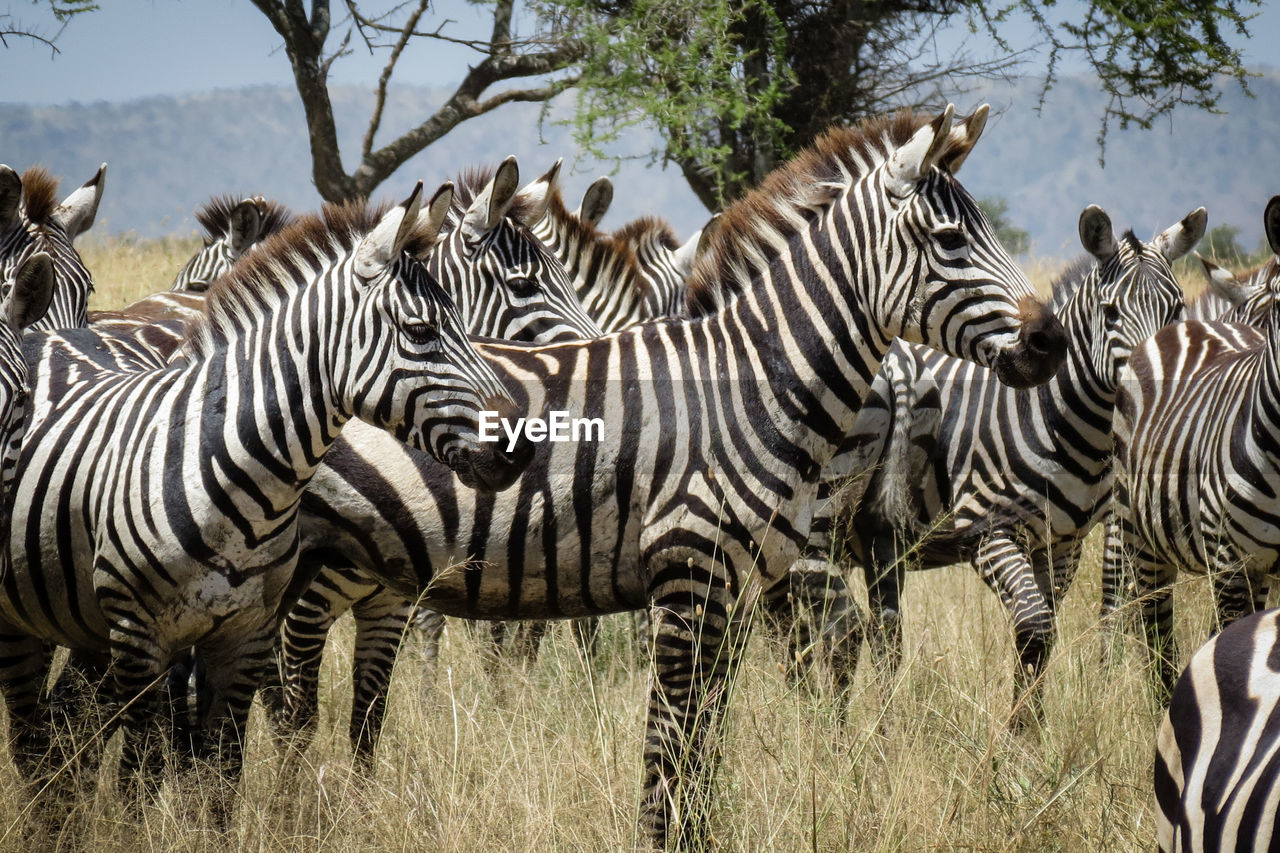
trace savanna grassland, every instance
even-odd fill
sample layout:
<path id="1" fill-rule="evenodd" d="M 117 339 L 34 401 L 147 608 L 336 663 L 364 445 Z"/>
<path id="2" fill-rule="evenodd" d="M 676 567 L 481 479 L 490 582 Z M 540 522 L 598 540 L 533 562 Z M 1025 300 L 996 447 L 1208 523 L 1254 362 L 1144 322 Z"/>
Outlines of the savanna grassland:
<path id="1" fill-rule="evenodd" d="M 763 631 L 756 631 L 735 684 L 716 795 L 715 840 L 717 849 L 799 851 L 1132 851 L 1152 849 L 1154 837 L 1150 768 L 1158 711 L 1145 689 L 1145 651 L 1132 636 L 1121 640 L 1110 668 L 1099 664 L 1104 640 L 1098 628 L 1100 539 L 1094 532 L 1076 582 L 1061 609 L 1060 638 L 1046 674 L 1044 730 L 1011 735 L 1013 644 L 1008 620 L 995 597 L 966 566 L 911 575 L 904 598 L 906 656 L 897 682 L 882 685 L 864 666 L 858 674 L 846 716 L 822 677 L 796 686 L 782 673 L 782 648 Z M 27 836 L 22 827 L 27 798 L 9 761 L 0 762 L 0 851 L 79 847 L 96 851 L 524 851 L 632 849 L 646 680 L 626 615 L 609 619 L 596 663 L 584 662 L 564 625 L 548 637 L 536 666 L 504 665 L 493 679 L 484 671 L 479 638 L 451 620 L 435 670 L 426 667 L 419 638 L 410 634 L 396 670 L 386 728 L 372 776 L 353 772 L 346 735 L 352 626 L 346 617 L 335 630 L 324 668 L 319 736 L 297 770 L 284 768 L 258 709 L 231 839 L 219 837 L 198 816 L 205 784 L 166 784 L 157 802 L 132 815 L 109 783 L 78 811 L 60 839 Z M 166 285 L 197 243 L 193 240 L 138 241 L 87 240 L 82 251 L 99 284 L 94 308 L 111 308 Z M 1179 584 L 1180 638 L 1188 652 L 1209 634 L 1208 585 L 1197 578 Z M 1054 265 L 1039 264 L 1034 275 L 1046 279 Z"/>

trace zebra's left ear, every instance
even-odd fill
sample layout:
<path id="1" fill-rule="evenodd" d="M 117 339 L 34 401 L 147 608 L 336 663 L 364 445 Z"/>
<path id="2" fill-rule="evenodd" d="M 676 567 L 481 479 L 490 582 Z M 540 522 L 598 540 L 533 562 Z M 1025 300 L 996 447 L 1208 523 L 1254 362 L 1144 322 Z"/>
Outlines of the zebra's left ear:
<path id="1" fill-rule="evenodd" d="M 582 223 L 596 226 L 607 212 L 612 203 L 614 190 L 611 180 L 606 176 L 602 176 L 592 183 L 587 189 L 579 206 L 574 215 Z"/>
<path id="2" fill-rule="evenodd" d="M 13 328 L 20 330 L 41 319 L 51 304 L 55 282 L 53 262 L 49 255 L 43 252 L 37 252 L 23 262 L 17 271 L 13 288 L 3 303 L 3 311 L 5 318 Z"/>
<path id="3" fill-rule="evenodd" d="M 53 212 L 52 219 L 63 228 L 69 239 L 73 240 L 80 234 L 86 231 L 93 225 L 104 187 L 107 164 L 103 163 L 91 179 L 65 199 Z"/>
<path id="4" fill-rule="evenodd" d="M 524 225 L 532 227 L 546 216 L 552 195 L 560 194 L 558 179 L 563 161 L 561 157 L 546 173 L 520 190 L 510 206 L 512 211 Z"/>
<path id="5" fill-rule="evenodd" d="M 414 241 L 409 250 L 420 260 L 425 261 L 438 241 L 441 228 L 446 220 L 454 198 L 454 185 L 450 180 L 441 185 L 419 214 L 417 226 L 414 230 Z"/>
<path id="6" fill-rule="evenodd" d="M 887 182 L 895 195 L 906 196 L 914 192 L 917 184 L 927 176 L 946 150 L 950 140 L 954 105 L 948 104 L 944 112 L 932 121 L 918 129 L 909 141 L 895 151 L 886 165 Z"/>
<path id="7" fill-rule="evenodd" d="M 464 238 L 471 241 L 481 238 L 501 222 L 515 197 L 518 188 L 519 174 L 515 156 L 511 155 L 503 161 L 486 187 L 474 200 L 462 218 L 461 227 Z"/>
<path id="8" fill-rule="evenodd" d="M 20 219 L 19 210 L 22 194 L 22 185 L 20 176 L 9 166 L 0 163 L 0 235 L 7 233 Z"/>
<path id="9" fill-rule="evenodd" d="M 260 239 L 262 224 L 262 210 L 258 199 L 247 198 L 238 203 L 231 212 L 229 219 L 229 235 L 232 252 L 238 257 Z"/>
<path id="10" fill-rule="evenodd" d="M 982 104 L 971 115 L 961 120 L 952 128 L 950 142 L 940 164 L 943 169 L 954 175 L 960 168 L 984 130 L 989 113 L 989 105 Z"/>
<path id="11" fill-rule="evenodd" d="M 1280 194 L 1270 199 L 1264 211 L 1264 229 L 1270 247 L 1274 254 L 1280 257 Z"/>
<path id="12" fill-rule="evenodd" d="M 715 233 L 719 226 L 720 214 L 714 214 L 703 229 L 694 234 L 674 252 L 673 264 L 682 277 L 687 278 L 690 274 L 696 260 L 705 250 L 710 241 L 710 237 Z"/>
<path id="13" fill-rule="evenodd" d="M 357 275 L 364 280 L 370 280 L 384 272 L 389 265 L 398 258 L 409 238 L 414 232 L 421 206 L 422 182 L 418 181 L 411 195 L 401 204 L 388 211 L 371 231 L 360 241 L 354 252 L 354 268 Z"/>
<path id="14" fill-rule="evenodd" d="M 1101 263 L 1115 256 L 1118 251 L 1118 246 L 1109 215 L 1098 205 L 1090 205 L 1081 212 L 1078 226 L 1079 236 L 1083 247 Z"/>
<path id="15" fill-rule="evenodd" d="M 1207 211 L 1203 206 L 1186 215 L 1180 222 L 1167 229 L 1155 238 L 1154 245 L 1170 263 L 1188 253 L 1204 235 L 1207 224 Z"/>

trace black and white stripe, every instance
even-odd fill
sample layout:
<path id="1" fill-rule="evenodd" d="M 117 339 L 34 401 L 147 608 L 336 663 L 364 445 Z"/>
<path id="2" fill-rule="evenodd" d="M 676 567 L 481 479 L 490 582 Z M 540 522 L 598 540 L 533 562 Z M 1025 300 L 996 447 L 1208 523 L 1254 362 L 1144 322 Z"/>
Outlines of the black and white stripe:
<path id="1" fill-rule="evenodd" d="M 213 198 L 196 211 L 195 216 L 205 231 L 203 246 L 179 271 L 170 287 L 171 291 L 203 292 L 250 250 L 288 224 L 293 216 L 284 206 L 259 196 L 243 198 L 237 202 L 233 196 L 224 195 Z"/>
<path id="2" fill-rule="evenodd" d="M 1207 642 L 1192 657 L 1173 688 L 1170 703 L 1159 730 L 1153 776 L 1157 809 L 1157 839 L 1161 853 L 1207 853 L 1211 851 L 1268 851 L 1276 848 L 1278 805 L 1280 801 L 1280 610 L 1268 610 L 1234 622 Z"/>

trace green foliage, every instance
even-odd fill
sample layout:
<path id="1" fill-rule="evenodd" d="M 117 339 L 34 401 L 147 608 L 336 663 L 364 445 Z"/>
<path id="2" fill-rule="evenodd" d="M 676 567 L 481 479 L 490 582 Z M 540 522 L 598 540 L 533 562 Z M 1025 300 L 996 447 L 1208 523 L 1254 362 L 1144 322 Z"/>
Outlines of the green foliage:
<path id="1" fill-rule="evenodd" d="M 49 0 L 48 4 L 51 11 L 59 21 L 64 22 L 79 14 L 99 10 L 97 0 Z M 39 5 L 41 0 L 33 0 L 33 4 Z"/>
<path id="2" fill-rule="evenodd" d="M 1249 267 L 1261 262 L 1271 255 L 1271 251 L 1264 240 L 1256 250 L 1250 251 L 1242 247 L 1239 241 L 1242 231 L 1239 227 L 1229 224 L 1220 224 L 1208 230 L 1198 247 L 1200 253 L 1221 265 L 1236 268 Z"/>
<path id="3" fill-rule="evenodd" d="M 993 4 L 979 0 L 972 7 L 991 35 L 1000 40 L 1000 26 L 1016 12 L 1028 14 L 1050 47 L 1045 92 L 1052 86 L 1058 61 L 1064 53 L 1082 53 L 1095 70 L 1108 101 L 1102 116 L 1098 142 L 1103 147 L 1110 122 L 1118 120 L 1122 130 L 1135 123 L 1145 129 L 1181 104 L 1212 111 L 1219 109 L 1224 75 L 1237 81 L 1246 92 L 1249 74 L 1242 64 L 1242 50 L 1228 41 L 1227 32 L 1241 39 L 1249 37 L 1247 24 L 1262 4 L 1259 0 L 1094 0 L 1084 7 L 1083 20 L 1052 20 L 1049 15 L 1057 0 L 1007 0 Z"/>
<path id="4" fill-rule="evenodd" d="M 546 32 L 584 44 L 588 57 L 579 70 L 579 114 L 572 120 L 577 144 L 597 153 L 635 124 L 648 124 L 662 131 L 666 143 L 648 155 L 677 164 L 701 201 L 715 209 L 758 183 L 782 158 L 813 141 L 825 128 L 904 106 L 935 106 L 963 91 L 970 79 L 1004 75 L 1024 61 L 1002 36 L 1027 18 L 1048 49 L 1041 98 L 1055 83 L 1059 61 L 1068 53 L 1082 53 L 1095 70 L 1107 99 L 1101 111 L 1100 147 L 1112 122 L 1146 128 L 1181 104 L 1217 111 L 1224 88 L 1232 79 L 1249 91 L 1238 42 L 1248 36 L 1247 23 L 1262 0 L 1097 0 L 1062 12 L 1054 0 L 816 0 L 802 4 L 777 0 L 561 0 L 531 0 Z M 991 37 L 1009 55 L 983 63 L 960 50 L 950 57 L 938 55 L 936 32 L 959 14 L 966 16 L 970 31 Z"/>
<path id="5" fill-rule="evenodd" d="M 1015 226 L 1008 217 L 1008 201 L 1001 197 L 981 200 L 978 203 L 990 222 L 998 238 L 1010 254 L 1026 254 L 1031 246 L 1028 232 Z"/>

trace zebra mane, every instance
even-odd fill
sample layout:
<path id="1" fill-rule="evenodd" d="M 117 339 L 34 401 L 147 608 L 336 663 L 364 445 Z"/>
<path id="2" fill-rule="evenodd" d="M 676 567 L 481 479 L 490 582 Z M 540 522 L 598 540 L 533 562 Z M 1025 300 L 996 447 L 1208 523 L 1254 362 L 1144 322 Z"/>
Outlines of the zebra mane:
<path id="1" fill-rule="evenodd" d="M 1061 272 L 1054 278 L 1050 286 L 1051 291 L 1050 295 L 1049 308 L 1055 312 L 1061 311 L 1072 296 L 1078 291 L 1080 286 L 1096 266 L 1097 261 L 1093 256 L 1086 253 L 1077 257 Z"/>
<path id="2" fill-rule="evenodd" d="M 57 194 L 59 183 L 46 169 L 40 166 L 33 166 L 24 171 L 21 178 L 24 212 L 29 222 L 37 224 L 47 224 L 59 203 Z"/>
<path id="3" fill-rule="evenodd" d="M 467 210 L 476 198 L 482 193 L 497 171 L 495 166 L 473 166 L 464 170 L 454 181 L 454 195 L 448 216 L 446 230 L 456 227 Z M 530 200 L 517 193 L 507 213 L 507 217 L 526 225 L 531 224 L 531 219 L 536 213 Z"/>
<path id="4" fill-rule="evenodd" d="M 614 231 L 612 235 L 615 240 L 631 246 L 637 246 L 649 243 L 655 243 L 668 250 L 678 249 L 681 244 L 670 225 L 664 218 L 650 215 L 633 220 Z"/>
<path id="5" fill-rule="evenodd" d="M 216 241 L 226 236 L 230 228 L 232 211 L 248 196 L 229 194 L 216 195 L 195 211 L 194 216 L 206 233 L 206 239 Z M 278 231 L 292 221 L 293 215 L 286 207 L 278 202 L 259 198 L 257 206 L 261 215 L 260 239 L 264 239 Z"/>
<path id="6" fill-rule="evenodd" d="M 190 323 L 179 350 L 191 354 L 207 353 L 218 332 L 232 332 L 240 320 L 267 312 L 286 295 L 287 287 L 279 283 L 282 278 L 299 283 L 312 277 L 314 270 L 350 253 L 393 205 L 387 202 L 371 205 L 362 200 L 337 204 L 325 204 L 318 214 L 307 214 L 295 219 L 264 241 L 209 288 L 201 315 Z M 435 243 L 436 233 L 420 228 L 410 235 L 404 251 L 414 255 L 424 255 Z"/>
<path id="7" fill-rule="evenodd" d="M 763 265 L 777 253 L 777 248 L 830 206 L 844 191 L 909 141 L 914 133 L 935 117 L 901 109 L 895 114 L 868 119 L 852 127 L 833 127 L 825 132 L 810 146 L 770 173 L 759 186 L 729 206 L 721 218 L 721 224 L 696 262 L 687 283 L 686 307 L 691 317 L 715 312 L 726 296 L 739 291 L 750 278 L 751 268 Z M 967 147 L 953 144 L 939 164 L 947 170 L 951 161 L 967 151 Z"/>

